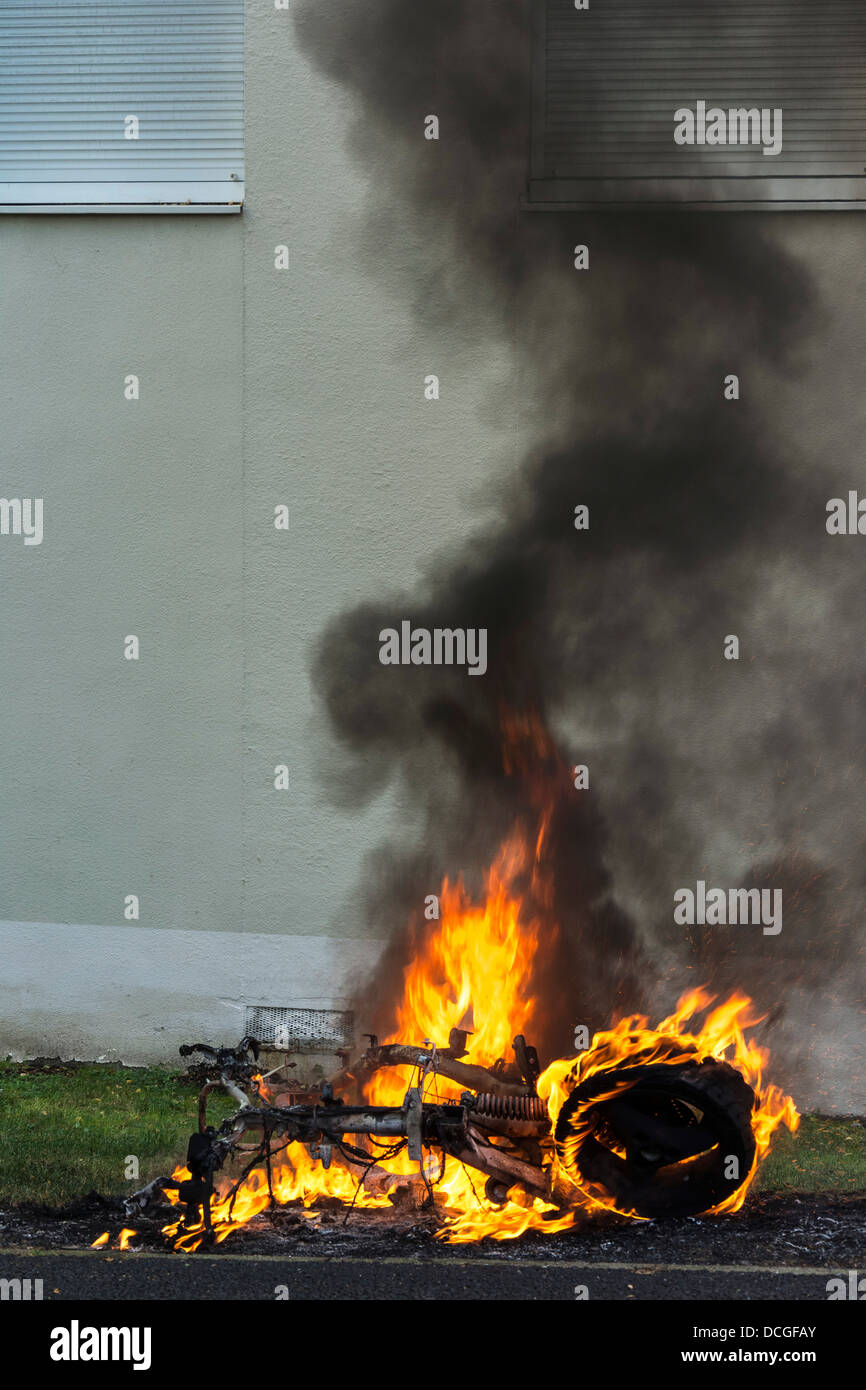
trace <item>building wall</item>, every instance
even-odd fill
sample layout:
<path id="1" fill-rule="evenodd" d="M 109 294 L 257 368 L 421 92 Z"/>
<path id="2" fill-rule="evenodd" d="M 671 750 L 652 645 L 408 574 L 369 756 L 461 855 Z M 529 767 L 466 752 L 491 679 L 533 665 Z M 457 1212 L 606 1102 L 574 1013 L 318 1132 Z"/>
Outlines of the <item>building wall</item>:
<path id="1" fill-rule="evenodd" d="M 499 443 L 479 409 L 502 365 L 488 362 L 462 374 L 433 416 L 422 392 L 423 376 L 457 354 L 460 344 L 420 338 L 403 305 L 359 273 L 352 245 L 370 184 L 345 155 L 346 99 L 315 77 L 295 52 L 289 14 L 249 2 L 246 41 L 246 208 L 241 216 L 9 216 L 0 225 L 2 496 L 44 497 L 45 535 L 40 547 L 6 536 L 0 542 L 0 706 L 4 712 L 0 749 L 0 1054 L 120 1057 L 131 1062 L 170 1058 L 191 1034 L 232 1041 L 244 1003 L 339 1007 L 380 942 L 363 942 L 352 900 L 362 860 L 397 811 L 386 799 L 363 815 L 325 799 L 321 774 L 329 759 L 308 674 L 311 645 L 329 617 L 360 596 L 410 585 L 430 551 L 471 524 L 465 501 Z M 123 639 L 134 632 L 142 644 L 138 663 L 123 659 Z M 288 535 L 272 526 L 278 502 L 292 509 Z M 140 895 L 140 921 L 124 921 L 124 898 Z M 290 246 L 290 270 L 274 270 L 274 246 Z M 272 787 L 278 762 L 290 768 L 289 792 Z M 140 376 L 140 400 L 123 398 L 128 373 Z"/>
<path id="2" fill-rule="evenodd" d="M 345 93 L 318 78 L 295 51 L 290 13 L 248 1 L 246 48 L 246 206 L 241 216 L 17 216 L 0 218 L 0 495 L 45 497 L 45 539 L 39 547 L 0 537 L 0 1054 L 170 1060 L 183 1040 L 234 1040 L 247 1003 L 340 1009 L 392 923 L 368 940 L 354 902 L 365 856 L 410 809 L 385 794 L 364 811 L 339 801 L 339 766 L 323 732 L 309 668 L 312 647 L 330 617 L 361 599 L 409 590 L 439 550 L 455 547 L 495 505 L 500 487 L 541 427 L 507 345 L 494 352 L 469 301 L 459 327 L 431 328 L 406 299 L 406 265 L 421 264 L 436 227 L 413 227 L 404 207 L 382 208 L 384 136 L 355 130 L 356 164 L 345 151 L 352 110 Z M 819 336 L 802 344 L 802 371 L 774 384 L 779 455 L 827 472 L 828 497 L 851 486 L 866 410 L 862 385 L 864 264 L 859 216 L 779 216 L 772 228 L 815 275 L 825 315 Z M 631 796 L 630 768 L 613 765 L 608 791 L 612 865 L 621 900 L 640 917 L 648 890 L 617 837 L 618 802 Z M 359 249 L 370 206 L 394 227 L 375 281 L 359 268 Z M 727 863 L 750 853 L 750 836 L 723 806 L 714 813 L 733 843 Z M 817 846 L 832 857 L 835 823 L 814 816 Z M 425 402 L 422 378 L 433 370 L 442 377 L 442 400 Z M 122 380 L 131 371 L 141 378 L 141 400 L 125 401 Z M 289 534 L 273 530 L 276 504 L 291 507 Z M 141 660 L 123 660 L 125 634 L 141 637 Z M 124 896 L 140 895 L 140 922 L 124 921 Z M 275 764 L 290 767 L 290 791 L 273 790 Z M 290 246 L 290 270 L 274 271 L 274 245 Z"/>

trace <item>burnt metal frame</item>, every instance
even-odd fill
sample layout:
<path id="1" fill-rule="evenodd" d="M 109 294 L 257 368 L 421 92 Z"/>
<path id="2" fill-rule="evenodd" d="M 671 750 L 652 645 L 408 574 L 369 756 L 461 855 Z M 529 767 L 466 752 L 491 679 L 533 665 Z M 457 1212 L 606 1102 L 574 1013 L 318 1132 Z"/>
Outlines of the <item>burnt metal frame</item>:
<path id="1" fill-rule="evenodd" d="M 440 1179 L 448 1156 L 486 1176 L 486 1198 L 501 1205 L 515 1185 L 560 1209 L 573 1205 L 576 1188 L 601 1181 L 601 1191 L 625 1204 L 624 1210 L 646 1215 L 693 1215 L 710 1209 L 735 1192 L 751 1171 L 756 1148 L 750 1120 L 756 1097 L 740 1071 L 710 1057 L 602 1069 L 576 1085 L 561 1109 L 554 1134 L 547 1108 L 535 1090 L 540 1068 L 536 1051 L 518 1034 L 513 1041 L 514 1062 L 499 1060 L 489 1068 L 465 1062 L 467 1033 L 453 1028 L 447 1048 L 379 1043 L 371 1034 L 369 1048 L 355 1065 L 288 1106 L 264 1103 L 259 1075 L 253 1068 L 259 1045 L 246 1037 L 237 1048 L 183 1047 L 182 1054 L 203 1051 L 219 1066 L 219 1077 L 206 1080 L 199 1094 L 198 1129 L 190 1138 L 187 1156 L 190 1178 L 159 1177 L 124 1201 L 128 1218 L 143 1213 L 160 1192 L 176 1191 L 185 1209 L 181 1225 L 186 1232 L 204 1226 L 206 1238 L 211 1235 L 214 1176 L 228 1158 L 251 1155 L 230 1194 L 229 1217 L 242 1181 L 255 1166 L 264 1164 L 273 1203 L 272 1158 L 291 1143 L 300 1143 L 327 1169 L 336 1153 L 342 1165 L 360 1177 L 358 1186 L 382 1195 L 408 1185 L 426 1188 L 426 1202 L 433 1203 L 432 1186 L 424 1165 L 424 1149 L 440 1150 Z M 349 1104 L 333 1093 L 335 1085 L 358 1094 L 378 1069 L 394 1066 L 417 1067 L 417 1082 L 407 1088 L 401 1106 Z M 216 1086 L 233 1096 L 241 1108 L 216 1129 L 207 1122 L 207 1097 Z M 427 1079 L 438 1074 L 466 1087 L 458 1101 L 425 1101 Z M 389 1160 L 405 1148 L 420 1170 L 409 1176 L 393 1173 L 376 1160 Z M 358 1147 L 348 1138 L 359 1136 L 393 1141 L 378 1152 Z M 739 1177 L 726 1172 L 730 1155 L 737 1156 Z M 257 1137 L 252 1146 L 241 1143 L 249 1133 Z M 685 1171 L 676 1167 L 685 1159 L 691 1166 Z"/>
<path id="2" fill-rule="evenodd" d="M 128 1217 L 140 1216 L 161 1192 L 176 1191 L 185 1209 L 183 1224 L 187 1229 L 202 1224 L 210 1234 L 214 1175 L 231 1155 L 242 1153 L 241 1142 L 250 1132 L 262 1135 L 234 1190 L 253 1167 L 265 1163 L 272 1200 L 271 1167 L 274 1140 L 280 1149 L 298 1141 L 327 1168 L 336 1149 L 342 1164 L 360 1175 L 359 1185 L 378 1192 L 421 1181 L 432 1198 L 432 1188 L 424 1168 L 424 1148 L 434 1148 L 480 1171 L 487 1179 L 486 1196 L 504 1202 L 508 1188 L 518 1184 L 543 1200 L 552 1201 L 551 1166 L 542 1163 L 541 1141 L 552 1140 L 548 1112 L 534 1090 L 539 1071 L 537 1053 L 520 1034 L 514 1040 L 515 1062 L 487 1068 L 461 1062 L 467 1034 L 454 1029 L 447 1049 L 415 1047 L 399 1044 L 379 1045 L 375 1038 L 350 1075 L 356 1088 L 383 1066 L 417 1066 L 419 1082 L 407 1089 L 401 1106 L 349 1105 L 334 1096 L 333 1085 L 350 1081 L 348 1072 L 323 1085 L 314 1103 L 280 1106 L 251 1102 L 242 1085 L 260 1100 L 258 1082 L 251 1072 L 250 1052 L 257 1056 L 259 1045 L 247 1038 L 236 1048 L 215 1049 L 205 1045 L 184 1045 L 182 1055 L 200 1051 L 219 1064 L 219 1077 L 205 1082 L 199 1094 L 197 1132 L 191 1136 L 186 1160 L 192 1177 L 182 1182 L 168 1176 L 158 1177 L 123 1202 Z M 404 1148 L 421 1169 L 416 1177 L 395 1174 L 380 1166 L 376 1154 L 359 1149 L 348 1141 L 350 1134 L 392 1139 L 394 1153 Z M 240 1109 L 215 1129 L 207 1123 L 207 1098 L 218 1087 L 239 1101 Z M 425 1102 L 424 1085 L 431 1075 L 440 1075 L 467 1087 L 458 1101 Z M 508 1140 L 508 1149 L 491 1142 L 494 1136 Z"/>

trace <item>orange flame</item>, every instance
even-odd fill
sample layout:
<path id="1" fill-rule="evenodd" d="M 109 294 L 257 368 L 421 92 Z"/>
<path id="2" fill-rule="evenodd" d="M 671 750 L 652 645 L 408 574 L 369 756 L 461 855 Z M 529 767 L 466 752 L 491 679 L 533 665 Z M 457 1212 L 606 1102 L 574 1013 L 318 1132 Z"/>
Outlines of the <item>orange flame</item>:
<path id="1" fill-rule="evenodd" d="M 467 1032 L 465 1063 L 490 1067 L 500 1058 L 509 1058 L 515 1033 L 531 1033 L 539 1004 L 531 989 L 540 941 L 550 942 L 557 929 L 548 921 L 553 888 L 544 862 L 545 841 L 555 802 L 569 783 L 544 726 L 533 715 L 503 717 L 505 771 L 525 779 L 538 820 L 531 830 L 519 824 L 501 847 L 487 875 L 483 900 L 474 903 L 461 880 L 443 882 L 438 920 L 414 922 L 409 932 L 413 951 L 388 1042 L 447 1047 L 452 1028 Z M 794 1130 L 800 1121 L 792 1100 L 763 1079 L 768 1054 L 745 1035 L 760 1020 L 747 996 L 736 993 L 721 1005 L 702 987 L 684 995 L 671 1015 L 652 1028 L 645 1016 L 634 1015 L 595 1035 L 583 1054 L 551 1063 L 539 1078 L 538 1093 L 547 1103 L 552 1132 L 542 1143 L 543 1163 L 556 1193 L 568 1188 L 568 1203 L 547 1201 L 512 1186 L 502 1206 L 484 1197 L 484 1175 L 449 1156 L 424 1155 L 424 1171 L 434 1177 L 440 1238 L 450 1242 L 514 1238 L 529 1228 L 553 1232 L 572 1224 L 577 1213 L 617 1208 L 607 1192 L 581 1189 L 561 1170 L 551 1137 L 565 1096 L 588 1077 L 627 1064 L 664 1062 L 673 1065 L 707 1057 L 728 1062 L 740 1071 L 757 1096 L 752 1118 L 756 1145 L 755 1161 L 742 1184 L 715 1212 L 738 1210 L 780 1123 Z M 364 1168 L 354 1169 L 336 1157 L 326 1170 L 316 1153 L 297 1143 L 273 1152 L 272 1187 L 277 1204 L 294 1203 L 309 1222 L 317 1221 L 316 1203 L 322 1196 L 367 1209 L 389 1207 L 388 1183 L 415 1176 L 414 1191 L 428 1191 L 418 1180 L 418 1165 L 405 1155 L 376 1159 L 377 1147 L 371 1143 L 366 1151 L 376 1160 L 380 1183 L 371 1190 L 363 1185 Z M 269 1207 L 267 1173 L 258 1166 L 240 1182 L 221 1175 L 211 1213 L 215 1240 L 220 1241 Z M 371 1104 L 399 1106 L 416 1070 L 391 1067 L 374 1073 L 364 1091 Z M 463 1087 L 435 1073 L 424 1078 L 424 1100 L 457 1099 Z M 178 1220 L 163 1229 L 180 1250 L 194 1251 L 204 1239 L 204 1226 L 184 1230 Z M 691 1032 L 685 1026 L 709 1009 L 702 1025 Z M 190 1176 L 182 1166 L 173 1175 L 179 1182 Z M 264 1083 L 257 1077 L 260 1098 L 269 1096 Z"/>
<path id="2" fill-rule="evenodd" d="M 745 1036 L 745 1030 L 763 1021 L 746 995 L 736 993 L 709 1013 L 697 1032 L 685 1031 L 685 1025 L 715 1002 L 715 997 L 702 987 L 683 994 L 674 1013 L 652 1028 L 643 1014 L 624 1017 L 612 1029 L 594 1035 L 590 1048 L 577 1058 L 553 1062 L 539 1078 L 538 1092 L 547 1102 L 553 1126 L 563 1103 L 573 1088 L 595 1074 L 627 1065 L 659 1063 L 677 1065 L 706 1058 L 727 1062 L 739 1070 L 756 1095 L 751 1119 L 756 1147 L 754 1160 L 739 1189 L 712 1210 L 715 1215 L 740 1209 L 778 1126 L 783 1123 L 793 1132 L 799 1126 L 799 1115 L 792 1100 L 774 1085 L 763 1082 L 763 1073 L 770 1054 Z M 608 1195 L 592 1188 L 579 1194 L 582 1206 L 620 1210 Z"/>
<path id="3" fill-rule="evenodd" d="M 447 1046 L 450 1030 L 460 1026 L 469 1010 L 473 1012 L 464 1061 L 485 1066 L 509 1054 L 514 1034 L 531 1028 L 537 1000 L 527 991 L 539 942 L 540 922 L 521 922 L 521 900 L 512 892 L 515 879 L 533 863 L 524 837 L 516 832 L 503 844 L 487 877 L 485 900 L 473 905 L 460 878 L 453 886 L 446 877 L 440 895 L 441 920 L 410 929 L 415 954 L 405 973 L 404 997 L 397 1009 L 396 1026 L 387 1041 L 421 1043 L 427 1038 L 441 1047 Z M 395 1076 L 393 1071 L 375 1075 L 368 1088 L 368 1097 L 374 1104 L 400 1104 L 409 1078 Z M 459 1096 L 462 1087 L 439 1076 L 434 1080 L 438 1096 Z"/>
<path id="4" fill-rule="evenodd" d="M 513 1035 L 531 1024 L 536 1001 L 526 990 L 539 940 L 540 923 L 521 921 L 521 902 L 512 889 L 517 876 L 532 866 L 532 855 L 525 837 L 515 832 L 502 847 L 487 876 L 485 899 L 479 904 L 472 903 L 461 879 L 453 885 L 446 879 L 440 895 L 440 919 L 413 928 L 415 955 L 405 973 L 405 988 L 390 1041 L 447 1045 L 450 1030 L 466 1023 L 467 1012 L 472 1009 L 474 1028 L 467 1040 L 466 1062 L 484 1065 L 509 1054 Z M 362 1169 L 357 1174 L 335 1161 L 327 1170 L 298 1143 L 272 1161 L 272 1189 L 277 1203 L 298 1203 L 311 1215 L 317 1198 L 326 1196 L 360 1208 L 391 1208 L 388 1193 L 368 1191 L 361 1183 Z M 232 1181 L 219 1177 L 211 1217 L 217 1242 L 270 1206 L 266 1173 L 257 1167 L 243 1180 L 231 1203 Z M 446 1214 L 470 1206 L 496 1211 L 479 1195 L 485 1178 L 448 1157 L 437 1191 Z M 400 1106 L 413 1073 L 405 1067 L 375 1073 L 365 1089 L 371 1104 Z M 205 1236 L 202 1224 L 183 1232 L 179 1221 L 164 1229 L 179 1249 L 195 1250 Z M 429 1079 L 424 1099 L 458 1098 L 463 1087 L 436 1074 Z M 403 1154 L 378 1166 L 396 1177 L 417 1173 L 419 1167 Z M 186 1168 L 178 1168 L 173 1176 L 179 1182 L 190 1176 Z M 430 1155 L 426 1167 L 438 1173 L 439 1165 Z"/>
<path id="5" fill-rule="evenodd" d="M 415 954 L 405 973 L 405 986 L 390 1041 L 447 1043 L 450 1029 L 473 1024 L 464 1061 L 486 1066 L 507 1055 L 515 1032 L 530 1031 L 537 1002 L 528 988 L 539 942 L 540 923 L 522 920 L 522 902 L 512 889 L 515 879 L 526 869 L 532 855 L 525 837 L 515 833 L 503 847 L 489 873 L 483 902 L 472 903 L 462 882 L 442 885 L 440 920 L 414 927 Z M 779 1124 L 795 1129 L 800 1119 L 792 1100 L 763 1079 L 768 1053 L 745 1035 L 760 1020 L 747 996 L 735 994 L 719 1006 L 704 988 L 685 993 L 674 1012 L 652 1028 L 645 1016 L 632 1015 L 594 1036 L 589 1048 L 579 1056 L 551 1063 L 539 1078 L 538 1093 L 547 1102 L 552 1132 L 562 1103 L 573 1088 L 595 1073 L 630 1064 L 663 1062 L 673 1065 L 709 1057 L 735 1065 L 756 1093 L 753 1123 L 757 1151 L 750 1172 L 735 1193 L 715 1209 L 717 1213 L 739 1209 Z M 571 1188 L 569 1210 L 512 1188 L 503 1207 L 483 1197 L 484 1176 L 447 1156 L 436 1192 L 442 1223 L 439 1234 L 446 1241 L 460 1243 L 482 1238 L 511 1239 L 530 1229 L 558 1231 L 574 1223 L 575 1212 L 618 1208 L 605 1192 Z M 313 1220 L 316 1200 L 323 1195 L 363 1208 L 388 1207 L 388 1195 L 359 1188 L 360 1176 L 335 1162 L 327 1171 L 297 1143 L 273 1164 L 273 1188 L 277 1203 L 299 1203 Z M 230 1182 L 222 1177 L 212 1214 L 217 1242 L 269 1207 L 266 1175 L 257 1168 L 241 1184 L 230 1212 Z M 390 1068 L 373 1074 L 366 1095 L 373 1104 L 399 1105 L 414 1074 L 409 1068 Z M 463 1088 L 444 1077 L 428 1077 L 425 1099 L 455 1099 Z M 178 1222 L 165 1230 L 182 1249 L 193 1250 L 201 1243 L 203 1228 L 182 1232 Z M 380 1162 L 380 1168 L 395 1174 L 416 1174 L 419 1166 L 404 1155 Z M 550 1142 L 545 1162 L 562 1178 Z M 685 1025 L 708 1009 L 703 1025 L 691 1032 Z"/>

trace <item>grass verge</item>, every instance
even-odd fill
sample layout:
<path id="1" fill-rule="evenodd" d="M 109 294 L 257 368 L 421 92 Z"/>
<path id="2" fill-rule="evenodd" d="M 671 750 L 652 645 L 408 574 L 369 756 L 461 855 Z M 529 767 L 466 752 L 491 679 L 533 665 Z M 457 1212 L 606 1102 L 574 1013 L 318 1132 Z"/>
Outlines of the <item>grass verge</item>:
<path id="1" fill-rule="evenodd" d="M 0 1207 L 32 1203 L 58 1207 L 76 1201 L 94 1189 L 104 1195 L 124 1196 L 160 1173 L 170 1172 L 185 1155 L 188 1138 L 196 1123 L 196 1089 L 178 1083 L 176 1068 L 132 1068 L 86 1065 L 67 1070 L 28 1071 L 25 1064 L 0 1063 Z M 757 1189 L 765 1191 L 853 1193 L 866 1191 L 866 1126 L 859 1120 L 805 1116 L 796 1135 L 783 1129 L 756 1180 Z M 231 1098 L 215 1094 L 209 1105 L 209 1116 L 217 1122 L 236 1108 Z M 138 1162 L 138 1176 L 127 1178 L 125 1172 L 133 1156 Z"/>
<path id="2" fill-rule="evenodd" d="M 185 1156 L 188 1137 L 196 1126 L 196 1089 L 176 1081 L 177 1068 L 130 1068 L 86 1065 L 62 1072 L 27 1071 L 22 1064 L 3 1062 L 0 1071 L 0 1207 L 31 1203 L 59 1206 L 76 1201 L 94 1189 L 105 1195 L 126 1195 L 161 1173 L 170 1172 Z M 217 1121 L 237 1108 L 230 1098 L 219 1096 L 208 1111 Z M 138 1162 L 138 1176 L 129 1179 L 125 1175 L 133 1157 Z"/>
<path id="3" fill-rule="evenodd" d="M 808 1115 L 803 1117 L 797 1131 L 793 1135 L 784 1127 L 778 1132 L 771 1151 L 755 1179 L 756 1190 L 816 1193 L 829 1191 L 846 1193 L 866 1192 L 866 1124 L 860 1119 L 842 1119 Z"/>

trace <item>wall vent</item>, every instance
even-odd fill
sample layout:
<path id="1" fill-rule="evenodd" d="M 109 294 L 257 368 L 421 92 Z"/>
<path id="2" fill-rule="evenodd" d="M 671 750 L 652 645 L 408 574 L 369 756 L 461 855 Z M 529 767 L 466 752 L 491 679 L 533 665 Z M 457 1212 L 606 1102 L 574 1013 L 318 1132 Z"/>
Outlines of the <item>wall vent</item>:
<path id="1" fill-rule="evenodd" d="M 247 1006 L 245 1013 L 244 1030 L 266 1046 L 290 1052 L 328 1052 L 352 1046 L 354 1018 L 352 1012 L 346 1011 L 270 1006 Z"/>

